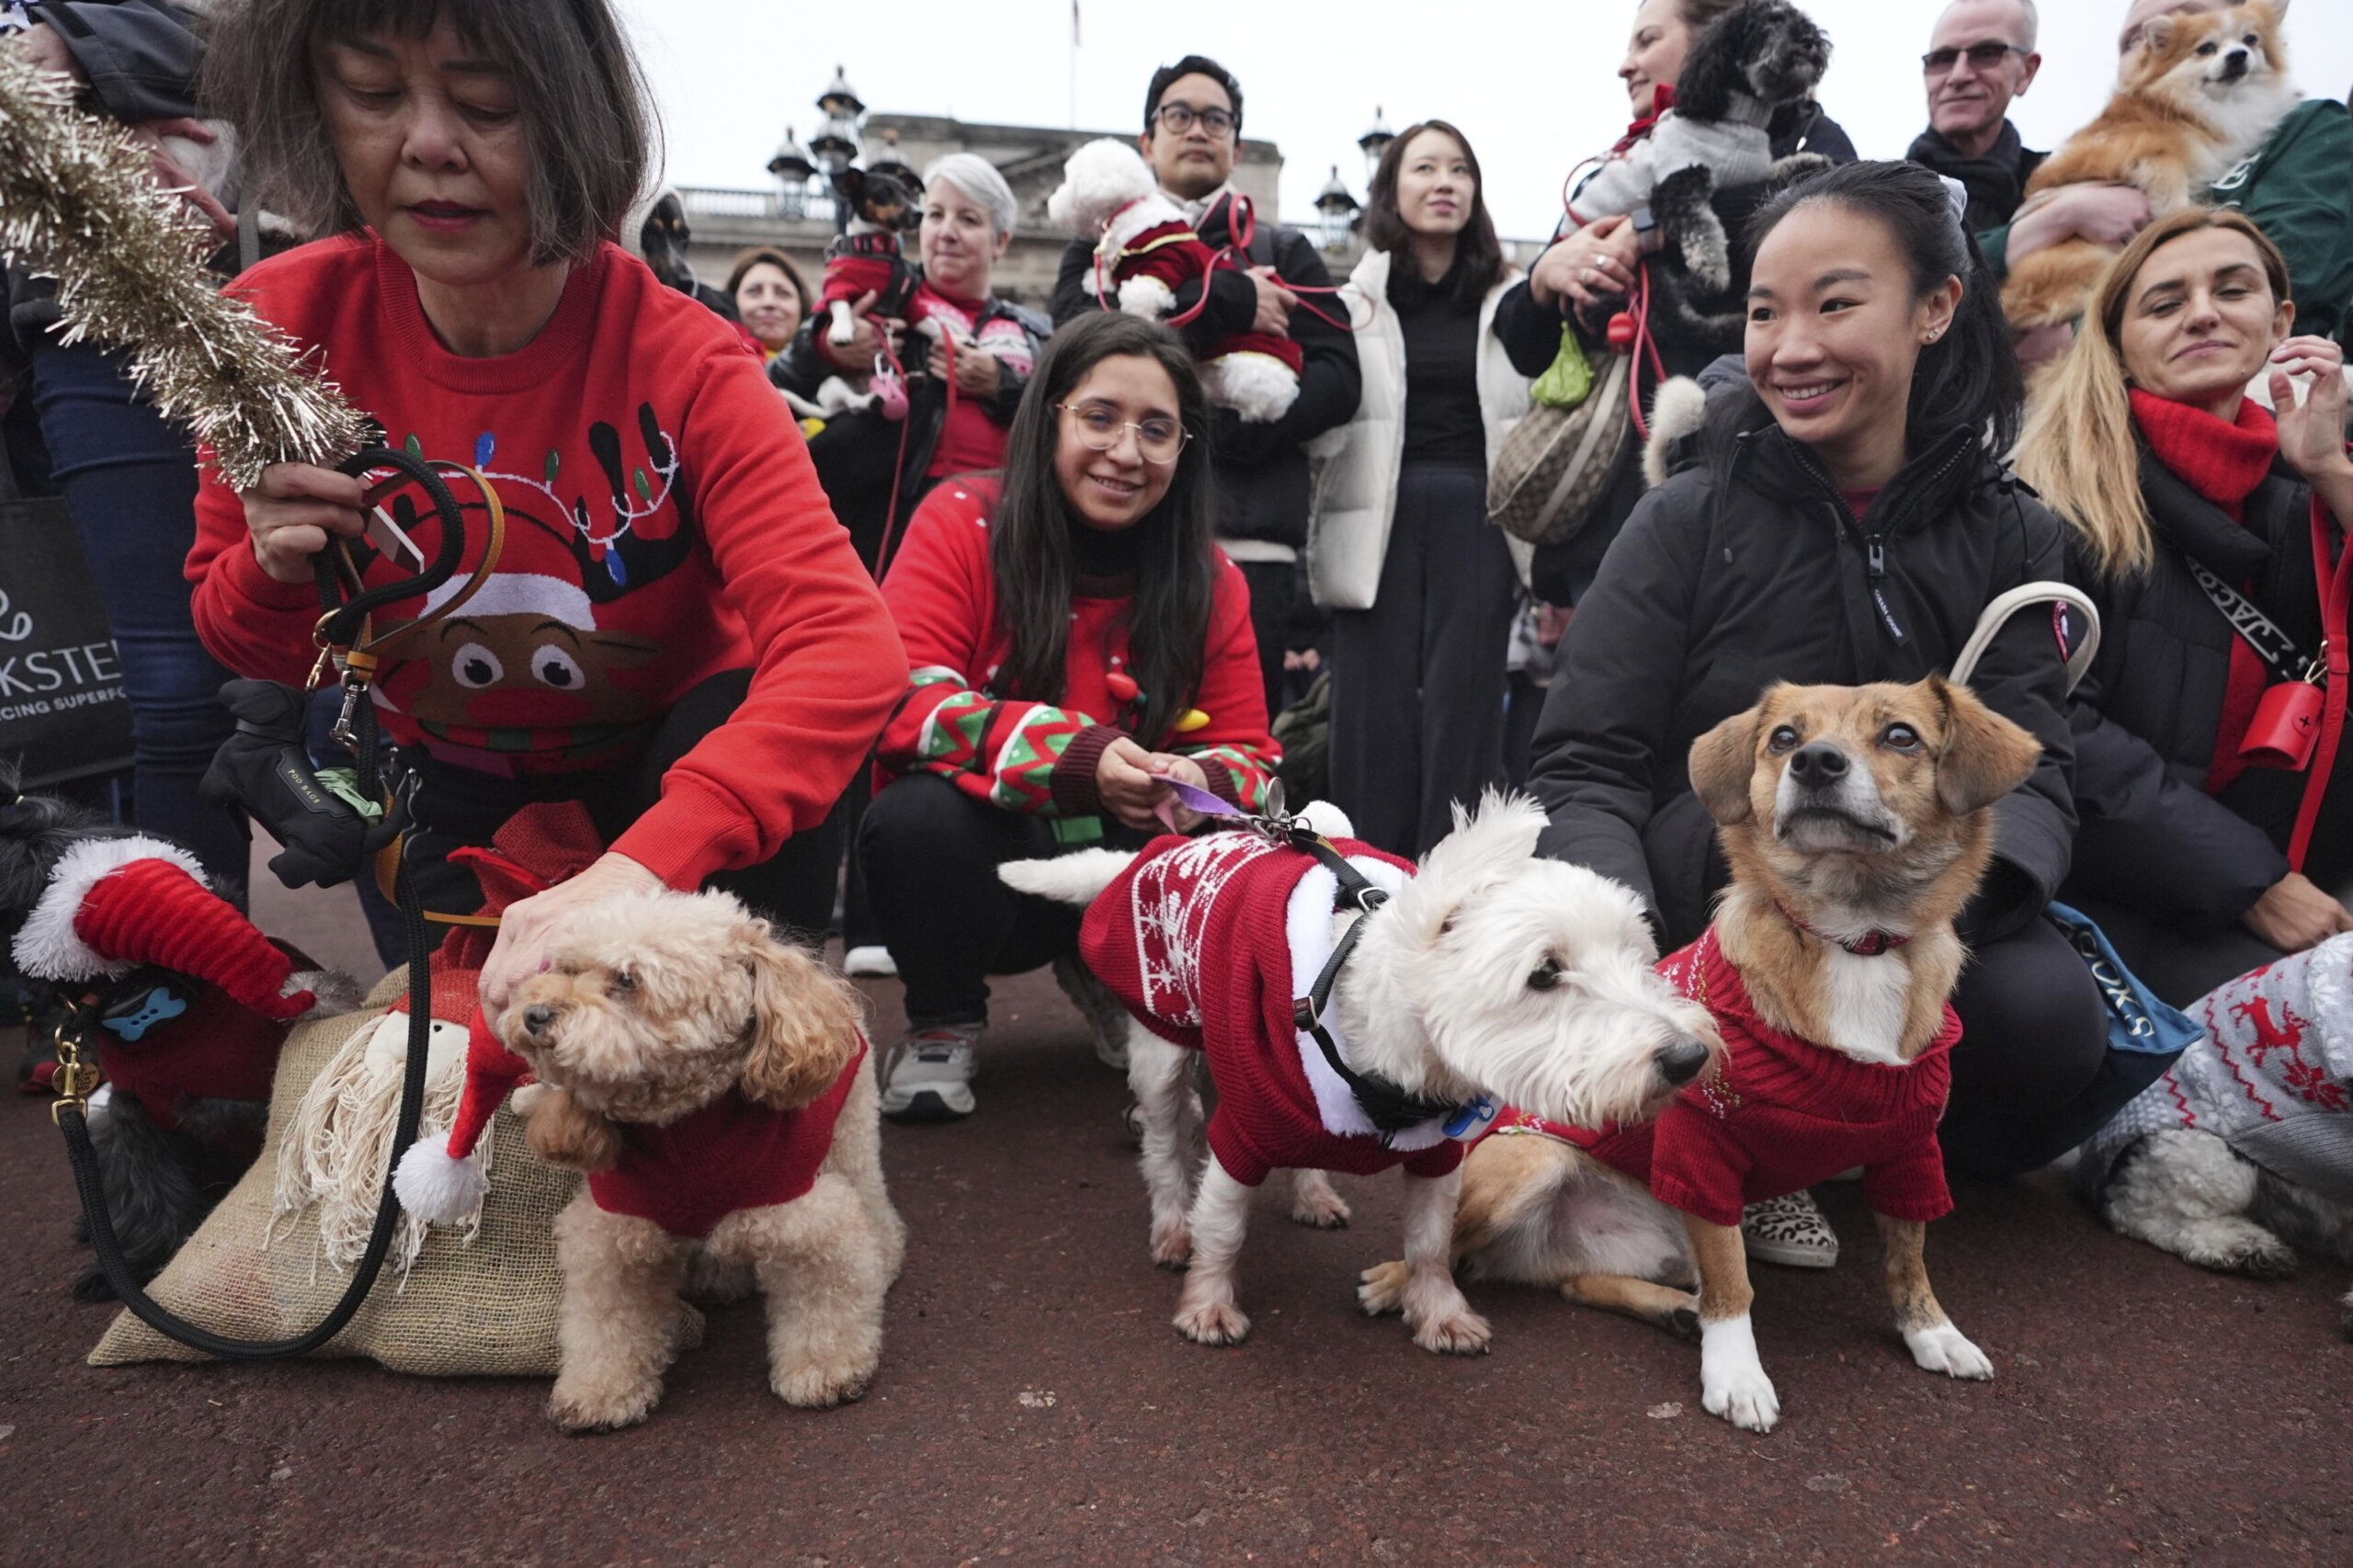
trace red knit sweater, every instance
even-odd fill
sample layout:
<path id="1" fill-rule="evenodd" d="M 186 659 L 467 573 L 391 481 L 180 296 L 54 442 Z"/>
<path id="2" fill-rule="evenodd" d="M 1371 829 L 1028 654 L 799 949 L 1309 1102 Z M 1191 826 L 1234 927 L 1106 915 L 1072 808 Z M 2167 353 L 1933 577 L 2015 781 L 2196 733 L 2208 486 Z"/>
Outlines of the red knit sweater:
<path id="1" fill-rule="evenodd" d="M 1316 1084 L 1329 1069 L 1293 1022 L 1293 999 L 1305 994 L 1330 947 L 1331 876 L 1304 853 L 1275 846 L 1253 834 L 1231 831 L 1195 838 L 1155 838 L 1086 911 L 1080 937 L 1080 957 L 1140 1022 L 1174 1044 L 1205 1051 L 1219 1098 L 1206 1134 L 1220 1165 L 1241 1183 L 1256 1187 L 1275 1168 L 1320 1168 L 1369 1176 L 1403 1163 L 1413 1175 L 1436 1177 L 1455 1169 L 1464 1148 L 1429 1123 L 1383 1141 L 1356 1111 L 1356 1131 L 1340 1127 L 1354 1108 L 1336 1075 Z M 1412 864 L 1353 840 L 1336 845 L 1353 863 L 1411 874 Z M 1291 916 L 1294 894 L 1312 872 L 1318 872 L 1296 919 Z"/>
<path id="2" fill-rule="evenodd" d="M 481 468 L 493 478 L 507 515 L 505 551 L 483 591 L 384 671 L 380 709 L 392 737 L 456 765 L 507 777 L 606 768 L 634 754 L 679 696 L 714 673 L 752 666 L 750 693 L 733 716 L 668 771 L 662 800 L 612 846 L 679 888 L 772 856 L 788 837 L 824 820 L 904 685 L 904 665 L 884 609 L 821 492 L 790 415 L 725 323 L 610 244 L 572 273 L 554 315 L 518 353 L 480 359 L 443 348 L 420 310 L 414 274 L 390 249 L 367 234 L 306 245 L 253 268 L 233 288 L 305 347 L 394 446 Z M 197 504 L 198 538 L 188 564 L 198 631 L 212 653 L 239 673 L 299 683 L 312 664 L 315 589 L 269 579 L 255 561 L 240 500 L 209 472 Z M 379 612 L 380 628 L 416 615 L 414 599 Z M 477 525 L 483 516 L 469 482 L 451 484 Z M 478 562 L 484 540 L 474 528 L 460 574 Z"/>
<path id="3" fill-rule="evenodd" d="M 756 1104 L 733 1092 L 667 1125 L 621 1124 L 622 1152 L 617 1166 L 588 1175 L 588 1189 L 599 1210 L 650 1220 L 675 1236 L 705 1237 L 728 1215 L 741 1210 L 788 1203 L 810 1191 L 832 1146 L 836 1122 L 868 1050 L 862 1040 L 848 1064 L 826 1094 L 796 1110 L 781 1111 Z"/>
<path id="4" fill-rule="evenodd" d="M 1105 747 L 1135 722 L 1131 711 L 1107 683 L 1126 666 L 1132 591 L 1124 585 L 1085 583 L 1072 600 L 1063 695 L 1055 705 L 1002 698 L 994 691 L 997 671 L 1012 651 L 1011 636 L 998 619 L 987 529 L 998 493 L 995 480 L 968 475 L 936 487 L 915 511 L 882 587 L 905 647 L 912 687 L 877 743 L 877 762 L 892 775 L 920 769 L 938 772 L 975 797 L 1009 809 L 1051 816 L 1086 817 L 1101 812 L 1094 775 Z M 1188 733 L 1135 738 L 1148 749 L 1176 751 L 1197 758 L 1217 794 L 1255 807 L 1280 754 L 1270 734 L 1245 583 L 1235 566 L 1220 555 L 1199 687 L 1192 705 L 1208 715 L 1208 724 Z"/>
<path id="5" fill-rule="evenodd" d="M 1681 994 L 1703 1004 L 1716 1020 L 1728 1051 L 1720 1073 L 1686 1086 L 1655 1121 L 1600 1131 L 1569 1127 L 1508 1109 L 1496 1119 L 1496 1131 L 1536 1131 L 1571 1142 L 1648 1187 L 1662 1202 L 1720 1225 L 1736 1225 L 1744 1205 L 1793 1193 L 1857 1165 L 1863 1166 L 1865 1197 L 1874 1210 L 1892 1219 L 1927 1222 L 1951 1210 L 1936 1131 L 1949 1094 L 1951 1049 L 1961 1037 L 1961 1021 L 1948 1004 L 1940 1030 L 1922 1053 L 1904 1067 L 1864 1062 L 1778 1031 L 1758 1017 L 1737 971 L 1722 953 L 1711 926 L 1698 941 L 1662 960 L 1657 968 Z"/>

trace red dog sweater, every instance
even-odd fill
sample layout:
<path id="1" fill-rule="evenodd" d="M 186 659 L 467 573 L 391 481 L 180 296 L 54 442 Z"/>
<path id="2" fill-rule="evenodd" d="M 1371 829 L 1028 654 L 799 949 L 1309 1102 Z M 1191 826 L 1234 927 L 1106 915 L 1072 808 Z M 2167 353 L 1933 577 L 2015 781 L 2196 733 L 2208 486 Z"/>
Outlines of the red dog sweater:
<path id="1" fill-rule="evenodd" d="M 1456 1168 L 1464 1150 L 1436 1119 L 1381 1139 L 1312 1038 L 1295 1028 L 1293 1009 L 1330 955 L 1336 877 L 1310 857 L 1243 831 L 1155 838 L 1087 909 L 1080 937 L 1080 958 L 1141 1023 L 1174 1044 L 1206 1051 L 1219 1101 L 1206 1129 L 1210 1147 L 1229 1175 L 1254 1187 L 1276 1168 L 1315 1168 L 1369 1176 L 1402 1164 L 1412 1175 L 1436 1178 Z M 1394 893 L 1410 876 L 1413 865 L 1355 840 L 1335 845 L 1373 884 Z M 1324 1020 L 1347 1061 L 1348 1051 L 1328 1009 Z"/>
<path id="2" fill-rule="evenodd" d="M 864 1039 L 834 1085 L 819 1099 L 790 1111 L 757 1105 L 735 1091 L 669 1124 L 616 1123 L 623 1148 L 615 1168 L 590 1173 L 586 1181 L 595 1204 L 606 1212 L 645 1218 L 675 1236 L 701 1239 L 733 1212 L 791 1202 L 810 1191 L 833 1144 L 836 1122 L 868 1051 Z"/>
<path id="3" fill-rule="evenodd" d="M 1684 995 L 1699 1002 L 1714 1017 L 1728 1050 L 1720 1072 L 1686 1085 L 1655 1121 L 1598 1131 L 1566 1126 L 1511 1109 L 1497 1117 L 1495 1132 L 1536 1132 L 1575 1144 L 1628 1176 L 1643 1180 L 1660 1201 L 1719 1225 L 1738 1225 L 1744 1205 L 1789 1195 L 1858 1165 L 1863 1166 L 1865 1196 L 1873 1210 L 1891 1219 L 1926 1222 L 1952 1210 L 1936 1131 L 1949 1095 L 1951 1050 L 1961 1035 L 1961 1020 L 1948 1003 L 1938 1032 L 1923 1052 L 1905 1066 L 1864 1062 L 1775 1029 L 1758 1016 L 1736 969 L 1722 954 L 1711 926 L 1699 940 L 1659 962 L 1658 971 Z"/>

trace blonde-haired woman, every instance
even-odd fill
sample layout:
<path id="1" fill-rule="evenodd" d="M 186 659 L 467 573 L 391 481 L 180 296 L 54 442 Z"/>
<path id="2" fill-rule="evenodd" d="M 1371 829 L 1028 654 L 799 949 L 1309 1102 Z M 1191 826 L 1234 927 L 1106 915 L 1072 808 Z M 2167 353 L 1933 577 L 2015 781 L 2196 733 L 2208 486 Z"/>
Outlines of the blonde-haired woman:
<path id="1" fill-rule="evenodd" d="M 2324 640 L 2324 595 L 2342 556 L 2353 500 L 2341 349 L 2323 336 L 2291 335 L 2295 312 L 2279 251 L 2237 211 L 2188 209 L 2144 228 L 2106 273 L 2075 344 L 2031 406 L 2017 469 L 2073 527 L 2070 572 L 2100 607 L 2104 635 L 2094 670 L 2075 696 L 2075 795 L 2081 824 L 2066 896 L 2098 918 L 2128 963 L 2167 1000 L 2185 1004 L 2224 980 L 2353 927 L 2353 755 L 2340 752 L 2325 784 L 2300 869 L 2290 857 L 2311 770 L 2262 765 L 2243 749 L 2270 733 L 2273 707 Z M 2244 394 L 2258 376 L 2266 377 L 2278 417 Z M 2251 608 L 2273 630 L 2243 634 Z M 2310 376 L 2300 404 L 2290 379 Z"/>

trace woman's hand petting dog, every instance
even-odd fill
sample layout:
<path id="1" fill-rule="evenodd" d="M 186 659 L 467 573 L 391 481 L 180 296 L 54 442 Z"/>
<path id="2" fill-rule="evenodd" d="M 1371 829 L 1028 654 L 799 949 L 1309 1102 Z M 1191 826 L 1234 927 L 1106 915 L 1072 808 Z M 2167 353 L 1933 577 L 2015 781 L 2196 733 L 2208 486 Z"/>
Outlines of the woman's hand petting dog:
<path id="1" fill-rule="evenodd" d="M 551 936 L 571 916 L 617 894 L 661 891 L 663 884 L 655 873 L 628 857 L 608 851 L 574 877 L 539 894 L 517 902 L 505 912 L 494 944 L 481 974 L 481 1001 L 489 1024 L 503 1033 L 502 1018 L 517 988 L 540 968 Z"/>
<path id="2" fill-rule="evenodd" d="M 1189 832 L 1203 820 L 1199 814 L 1176 802 L 1165 780 L 1172 778 L 1203 790 L 1209 787 L 1206 774 L 1197 761 L 1172 754 L 1148 753 L 1132 739 L 1123 736 L 1108 744 L 1098 763 L 1095 780 L 1105 809 L 1124 825 L 1144 833 L 1165 826 L 1177 833 Z M 1158 813 L 1164 803 L 1170 809 L 1166 818 Z"/>
<path id="3" fill-rule="evenodd" d="M 2266 891 L 2241 917 L 2241 924 L 2256 937 L 2284 952 L 2301 952 L 2339 933 L 2353 929 L 2353 913 L 2299 872 L 2290 872 Z"/>
<path id="4" fill-rule="evenodd" d="M 880 297 L 871 290 L 850 303 L 849 310 L 854 324 L 852 335 L 847 345 L 835 345 L 824 332 L 816 333 L 814 340 L 819 354 L 836 368 L 856 372 L 872 371 L 881 348 L 887 341 L 892 357 L 897 358 L 899 322 L 886 319 L 879 322 L 869 315 Z"/>

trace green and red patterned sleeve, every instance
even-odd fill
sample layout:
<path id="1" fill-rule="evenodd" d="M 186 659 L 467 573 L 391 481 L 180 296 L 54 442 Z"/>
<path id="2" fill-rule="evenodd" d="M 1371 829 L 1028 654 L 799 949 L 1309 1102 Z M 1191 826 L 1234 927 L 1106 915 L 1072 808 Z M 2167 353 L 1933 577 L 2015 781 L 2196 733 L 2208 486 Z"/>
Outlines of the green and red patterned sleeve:
<path id="1" fill-rule="evenodd" d="M 1086 800 L 1074 800 L 1067 782 L 1057 790 L 1057 765 L 1080 736 L 1099 728 L 1084 714 L 1046 703 L 996 699 L 972 688 L 960 671 L 936 665 L 913 671 L 908 696 L 886 728 L 877 753 L 878 761 L 894 772 L 926 771 L 939 774 L 973 797 L 1006 810 L 1047 816 L 1092 815 L 1101 808 L 1093 799 L 1090 776 Z M 1099 758 L 1101 745 L 1095 744 L 1091 755 Z"/>

